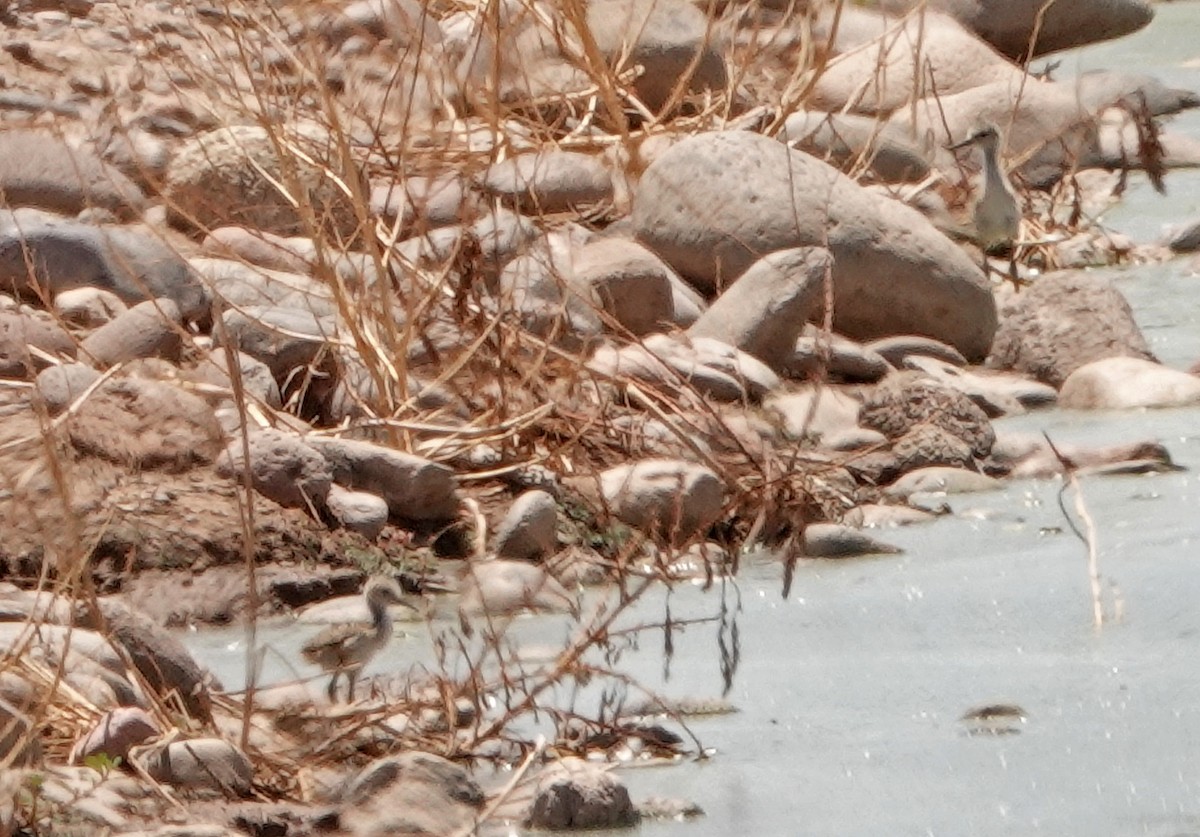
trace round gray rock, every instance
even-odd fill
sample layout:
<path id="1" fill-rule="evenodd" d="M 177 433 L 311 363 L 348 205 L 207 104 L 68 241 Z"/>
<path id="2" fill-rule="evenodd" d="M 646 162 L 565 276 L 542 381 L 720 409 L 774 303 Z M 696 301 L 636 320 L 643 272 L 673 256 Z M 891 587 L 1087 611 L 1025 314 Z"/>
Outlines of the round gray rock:
<path id="1" fill-rule="evenodd" d="M 544 491 L 535 490 L 523 493 L 512 504 L 496 531 L 494 549 L 499 557 L 516 560 L 530 560 L 542 558 L 554 552 L 557 545 L 557 507 L 553 496 Z"/>
<path id="2" fill-rule="evenodd" d="M 991 288 L 977 265 L 916 210 L 866 191 L 827 164 L 760 135 L 739 132 L 701 134 L 678 143 L 655 159 L 642 177 L 631 218 L 638 238 L 699 288 L 717 289 L 727 286 L 757 259 L 776 250 L 807 246 L 826 246 L 833 255 L 834 325 L 838 332 L 859 340 L 901 333 L 921 334 L 947 342 L 972 359 L 981 359 L 990 347 L 998 316 Z"/>
<path id="3" fill-rule="evenodd" d="M 656 534 L 680 542 L 703 532 L 719 518 L 724 506 L 724 486 L 718 476 L 706 467 L 683 461 L 652 459 L 611 468 L 600 474 L 600 489 L 604 500 L 616 518 L 649 534 Z"/>
<path id="4" fill-rule="evenodd" d="M 90 328 L 96 328 L 109 322 L 125 311 L 127 307 L 121 299 L 109 291 L 93 287 L 81 287 L 64 291 L 56 295 L 53 301 L 54 312 L 66 322 Z"/>
<path id="5" fill-rule="evenodd" d="M 113 758 L 126 758 L 131 748 L 142 744 L 161 733 L 160 728 L 149 713 L 138 707 L 121 707 L 103 714 L 87 735 L 78 741 L 72 752 L 72 761 L 82 760 L 97 754 L 104 754 Z"/>
<path id="6" fill-rule="evenodd" d="M 814 523 L 806 526 L 804 531 L 803 546 L 803 555 L 816 558 L 843 558 L 877 554 L 897 554 L 903 551 L 899 548 L 874 538 L 858 529 L 836 523 Z"/>
<path id="7" fill-rule="evenodd" d="M 573 759 L 550 770 L 539 782 L 527 821 L 528 827 L 552 831 L 628 828 L 638 823 L 639 815 L 631 800 L 627 789 L 613 773 L 578 760 Z"/>
<path id="8" fill-rule="evenodd" d="M 1150 23 L 1154 15 L 1153 7 L 1144 0 L 1058 0 L 1049 4 L 1042 0 L 935 0 L 930 5 L 951 14 L 994 46 L 999 51 L 1015 59 L 1031 57 L 1119 37 L 1137 31 Z M 912 0 L 889 0 L 887 6 L 898 11 L 918 5 Z M 1037 37 L 1031 53 L 1030 46 L 1035 33 Z"/>
<path id="9" fill-rule="evenodd" d="M 723 54 L 723 45 L 706 16 L 699 8 L 685 0 L 594 0 L 587 4 L 587 25 L 598 49 L 610 62 L 625 61 L 622 66 L 641 65 L 647 70 L 633 82 L 634 89 L 642 102 L 654 111 L 661 110 L 669 101 L 676 87 L 681 86 L 687 92 L 697 92 L 709 89 L 720 91 L 726 87 L 728 76 Z"/>
<path id="10" fill-rule="evenodd" d="M 459 498 L 453 471 L 445 466 L 411 454 L 367 442 L 313 436 L 307 441 L 329 464 L 333 478 L 341 485 L 357 490 L 378 494 L 386 501 L 392 515 L 400 519 L 417 521 L 453 519 L 458 514 Z"/>
<path id="11" fill-rule="evenodd" d="M 387 523 L 389 515 L 388 503 L 380 496 L 366 492 L 347 490 L 334 483 L 330 488 L 326 501 L 328 510 L 344 529 L 358 533 L 368 540 L 373 542 L 380 535 Z"/>
<path id="12" fill-rule="evenodd" d="M 164 241 L 147 231 L 133 227 L 89 225 L 31 209 L 19 209 L 14 211 L 0 211 L 0 288 L 47 297 L 75 288 L 94 287 L 108 291 L 129 304 L 155 298 L 171 298 L 188 320 L 206 314 L 209 306 L 207 291 L 185 261 Z"/>
<path id="13" fill-rule="evenodd" d="M 234 745 L 221 739 L 203 738 L 173 742 L 147 757 L 143 764 L 150 776 L 160 782 L 181 788 L 209 790 L 232 796 L 248 796 L 251 790 L 253 779 L 253 767 L 245 754 Z"/>
<path id="14" fill-rule="evenodd" d="M 100 377 L 100 373 L 92 367 L 82 363 L 70 363 L 46 368 L 40 372 L 35 380 L 35 386 L 39 396 L 51 415 L 56 415 L 64 410 L 76 399 L 83 395 Z"/>

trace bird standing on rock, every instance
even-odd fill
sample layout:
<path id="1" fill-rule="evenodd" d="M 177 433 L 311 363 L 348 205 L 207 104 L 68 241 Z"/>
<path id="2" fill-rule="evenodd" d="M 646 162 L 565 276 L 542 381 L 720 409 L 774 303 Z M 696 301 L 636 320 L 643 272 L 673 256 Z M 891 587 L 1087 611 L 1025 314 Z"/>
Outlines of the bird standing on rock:
<path id="1" fill-rule="evenodd" d="M 374 577 L 367 582 L 363 592 L 371 617 L 371 622 L 334 625 L 324 630 L 304 644 L 301 651 L 305 659 L 332 674 L 327 690 L 330 702 L 336 702 L 336 684 L 340 675 L 345 674 L 348 681 L 347 701 L 353 701 L 356 682 L 363 668 L 390 640 L 393 632 L 393 622 L 387 607 L 397 604 L 416 609 L 406 598 L 403 590 L 392 578 Z"/>
<path id="2" fill-rule="evenodd" d="M 977 241 L 984 253 L 983 266 L 985 274 L 989 272 L 987 256 L 1007 256 L 1010 260 L 1010 277 L 1016 283 L 1016 244 L 1020 233 L 1021 212 L 1016 195 L 1001 167 L 999 157 L 1000 133 L 994 125 L 986 124 L 962 141 L 949 146 L 949 151 L 970 147 L 980 148 L 983 158 L 983 182 L 982 191 L 975 204 L 973 212 Z"/>

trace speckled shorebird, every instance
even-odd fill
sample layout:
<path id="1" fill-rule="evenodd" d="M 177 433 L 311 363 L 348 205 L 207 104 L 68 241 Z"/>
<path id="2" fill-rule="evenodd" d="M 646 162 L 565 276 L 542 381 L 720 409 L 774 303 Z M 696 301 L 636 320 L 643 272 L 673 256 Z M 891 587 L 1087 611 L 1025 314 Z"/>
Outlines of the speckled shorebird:
<path id="1" fill-rule="evenodd" d="M 370 623 L 353 623 L 330 626 L 305 643 L 301 651 L 305 659 L 331 673 L 327 693 L 331 702 L 336 702 L 336 684 L 340 675 L 345 674 L 348 681 L 347 701 L 353 701 L 356 682 L 363 668 L 392 638 L 393 622 L 387 607 L 397 604 L 413 608 L 401 588 L 392 578 L 374 577 L 366 583 L 363 594 L 371 616 Z"/>
<path id="2" fill-rule="evenodd" d="M 973 146 L 981 150 L 983 158 L 983 186 L 973 210 L 976 239 L 983 252 L 983 268 L 985 273 L 989 272 L 987 256 L 1009 257 L 1010 261 L 1010 277 L 1016 282 L 1016 243 L 1019 237 L 1021 213 L 1017 198 L 999 161 L 1000 133 L 994 125 L 985 124 L 961 142 L 948 146 L 951 151 Z"/>

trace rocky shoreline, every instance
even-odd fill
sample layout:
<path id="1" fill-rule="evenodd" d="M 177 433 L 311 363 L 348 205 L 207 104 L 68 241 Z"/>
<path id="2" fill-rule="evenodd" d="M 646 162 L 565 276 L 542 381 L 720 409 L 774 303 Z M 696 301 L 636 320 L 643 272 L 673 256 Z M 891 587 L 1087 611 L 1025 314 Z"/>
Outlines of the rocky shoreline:
<path id="1" fill-rule="evenodd" d="M 696 754 L 661 718 L 682 723 L 687 707 L 593 719 L 562 716 L 556 741 L 535 743 L 505 731 L 554 683 L 593 677 L 582 656 L 607 642 L 614 613 L 579 611 L 582 586 L 616 591 L 617 613 L 650 584 L 735 574 L 741 555 L 764 546 L 789 561 L 891 552 L 881 528 L 933 520 L 948 493 L 986 490 L 1009 478 L 1172 469 L 1167 449 L 1151 438 L 1080 451 L 997 431 L 992 419 L 1050 407 L 1093 410 L 1200 404 L 1200 377 L 1159 365 L 1117 286 L 1083 267 L 1159 260 L 1200 245 L 1192 227 L 1161 245 L 1137 244 L 1086 222 L 1122 189 L 1125 172 L 1200 165 L 1200 141 L 1163 130 L 1159 118 L 1200 104 L 1197 94 L 1117 71 L 1061 80 L 1023 59 L 1136 31 L 1153 18 L 1145 2 L 1057 2 L 1040 21 L 1035 2 L 841 4 L 695 4 L 681 0 L 468 4 L 390 0 L 270 8 L 18 0 L 5 5 L 0 108 L 0 574 L 0 717 L 8 787 L 0 787 L 0 834 L 469 834 L 483 821 L 556 829 L 631 825 L 641 816 L 692 816 L 694 806 L 659 800 L 638 807 L 602 761 Z M 310 619 L 336 622 L 357 614 L 357 594 L 371 573 L 394 575 L 411 595 L 454 603 L 462 650 L 485 643 L 469 677 L 377 678 L 368 701 L 332 707 L 304 683 L 229 695 L 166 630 L 328 608 Z M 1000 125 L 1024 217 L 1015 276 L 986 261 L 965 226 L 978 162 L 945 149 L 983 121 Z M 529 609 L 572 613 L 580 632 L 552 665 L 512 680 L 497 622 Z M 519 781 L 480 783 L 466 763 L 520 764 Z"/>

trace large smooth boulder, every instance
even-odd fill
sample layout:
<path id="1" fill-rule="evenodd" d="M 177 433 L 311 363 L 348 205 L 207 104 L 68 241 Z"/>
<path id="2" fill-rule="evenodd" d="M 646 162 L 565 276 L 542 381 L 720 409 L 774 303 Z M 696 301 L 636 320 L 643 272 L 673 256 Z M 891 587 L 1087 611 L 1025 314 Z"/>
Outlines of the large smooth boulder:
<path id="1" fill-rule="evenodd" d="M 875 117 L 808 110 L 799 110 L 789 115 L 776 138 L 800 150 L 827 161 L 843 170 L 850 166 L 864 166 L 877 177 L 886 182 L 920 181 L 929 173 L 929 162 L 919 146 L 901 130 Z"/>
<path id="2" fill-rule="evenodd" d="M 229 796 L 248 796 L 252 788 L 253 768 L 247 756 L 232 743 L 217 738 L 202 738 L 190 740 L 175 741 L 142 758 L 142 765 L 154 780 L 179 788 L 214 791 Z"/>
<path id="3" fill-rule="evenodd" d="M 1081 100 L 1093 113 L 1124 101 L 1137 106 L 1143 103 L 1152 115 L 1158 116 L 1173 114 L 1183 110 L 1200 106 L 1200 94 L 1193 90 L 1170 87 L 1161 80 L 1147 74 L 1105 70 L 1091 70 L 1080 74 L 1075 78 L 1064 82 L 1077 88 Z"/>
<path id="4" fill-rule="evenodd" d="M 188 264 L 212 291 L 214 307 L 230 308 L 265 307 L 281 307 L 307 311 L 316 316 L 327 316 L 336 312 L 337 306 L 329 287 L 313 279 L 307 274 L 249 264 L 226 258 L 193 257 Z M 282 241 L 290 239 L 275 238 Z"/>
<path id="5" fill-rule="evenodd" d="M 599 156 L 578 152 L 551 150 L 520 154 L 492 164 L 482 175 L 480 185 L 485 193 L 532 214 L 562 212 L 612 199 L 614 189 L 612 175 Z"/>
<path id="6" fill-rule="evenodd" d="M 804 556 L 812 558 L 846 558 L 870 555 L 899 554 L 904 551 L 893 545 L 883 542 L 856 528 L 836 523 L 813 523 L 807 525 L 804 530 L 802 549 Z"/>
<path id="7" fill-rule="evenodd" d="M 376 540 L 388 522 L 389 510 L 387 503 L 383 498 L 371 493 L 347 490 L 334 483 L 330 488 L 326 501 L 329 512 L 343 528 L 361 535 L 369 541 Z"/>
<path id="8" fill-rule="evenodd" d="M 532 490 L 524 493 L 515 500 L 495 530 L 494 548 L 499 557 L 517 560 L 534 560 L 546 557 L 555 551 L 557 544 L 557 506 L 553 496 L 543 490 Z"/>
<path id="9" fill-rule="evenodd" d="M 89 365 L 82 363 L 65 363 L 55 366 L 50 366 L 40 372 L 35 379 L 35 388 L 37 395 L 51 415 L 58 415 L 78 398 L 85 394 L 88 390 L 100 377 L 100 373 Z"/>
<path id="10" fill-rule="evenodd" d="M 91 207 L 106 209 L 127 220 L 137 217 L 145 209 L 146 201 L 140 189 L 118 170 L 99 159 L 91 151 L 73 146 L 51 131 L 35 130 L 0 130 L 0 192 L 5 206 L 14 207 L 28 206 L 73 215 Z"/>
<path id="11" fill-rule="evenodd" d="M 101 603 L 101 610 L 106 621 L 105 627 L 113 642 L 121 647 L 138 671 L 145 683 L 164 697 L 174 696 L 194 719 L 211 721 L 212 703 L 210 689 L 219 689 L 220 685 L 206 670 L 199 665 L 176 635 L 154 623 L 149 618 L 130 610 L 120 603 L 106 601 Z M 88 617 L 82 621 L 89 628 L 94 627 Z"/>
<path id="12" fill-rule="evenodd" d="M 1110 357 L 1090 363 L 1075 370 L 1064 382 L 1060 391 L 1059 404 L 1065 408 L 1084 409 L 1118 409 L 1175 407 L 1200 403 L 1200 378 L 1147 360 L 1129 357 Z"/>
<path id="13" fill-rule="evenodd" d="M 818 387 L 807 386 L 795 392 L 779 394 L 768 401 L 766 406 L 778 414 L 786 431 L 792 438 L 799 439 L 807 437 L 821 441 L 853 431 L 857 428 L 861 402 L 845 389 L 826 385 Z"/>
<path id="14" fill-rule="evenodd" d="M 684 339 L 657 333 L 637 343 L 618 348 L 608 344 L 600 346 L 587 363 L 589 369 L 602 375 L 620 380 L 631 379 L 653 384 L 659 391 L 673 393 L 675 398 L 688 398 L 693 394 L 724 402 L 758 401 L 781 384 L 779 377 L 765 364 L 756 358 L 710 336 Z"/>
<path id="15" fill-rule="evenodd" d="M 298 308 L 248 306 L 242 309 L 226 309 L 221 318 L 223 328 L 216 333 L 215 346 L 224 346 L 227 342 L 235 349 L 263 363 L 270 369 L 276 380 L 282 384 L 299 368 L 317 364 L 321 358 L 328 359 L 327 347 L 337 338 L 337 322 L 333 316 L 319 317 L 309 311 Z"/>
<path id="16" fill-rule="evenodd" d="M 679 323 L 681 314 L 686 318 L 692 305 L 688 290 L 670 268 L 655 255 L 635 242 L 618 238 L 607 238 L 589 242 L 575 252 L 572 267 L 572 285 L 586 292 L 589 298 L 633 334 L 641 335 L 664 329 L 664 325 L 674 322 Z"/>
<path id="17" fill-rule="evenodd" d="M 1003 139 L 1001 155 L 1003 161 L 1021 161 L 1015 171 L 1033 185 L 1042 185 L 1054 183 L 1066 170 L 1085 168 L 1103 161 L 1096 116 L 1081 100 L 1079 92 L 1070 84 L 1041 81 L 1031 78 L 1009 78 L 948 95 L 931 95 L 895 112 L 888 123 L 916 140 L 942 171 L 954 172 L 960 163 L 968 170 L 978 170 L 980 163 L 978 154 L 960 154 L 957 163 L 945 146 L 966 138 L 982 123 L 991 123 L 1000 129 Z"/>
<path id="18" fill-rule="evenodd" d="M 685 0 L 593 0 L 587 4 L 587 25 L 599 51 L 611 62 L 624 59 L 623 66 L 642 65 L 646 71 L 632 83 L 640 100 L 654 112 L 668 105 L 677 86 L 687 93 L 710 89 L 721 92 L 727 84 L 727 73 L 721 40 L 701 9 Z"/>
<path id="19" fill-rule="evenodd" d="M 903 333 L 922 334 L 948 342 L 972 360 L 985 357 L 996 327 L 996 309 L 991 287 L 977 265 L 916 210 L 865 190 L 827 164 L 763 136 L 744 132 L 713 132 L 689 138 L 667 150 L 648 167 L 638 189 L 632 220 L 638 238 L 700 289 L 716 290 L 728 286 L 757 259 L 776 250 L 807 246 L 826 246 L 833 255 L 834 327 L 840 333 L 859 340 Z"/>
<path id="20" fill-rule="evenodd" d="M 87 734 L 77 742 L 72 751 L 72 761 L 80 761 L 101 754 L 114 758 L 126 759 L 131 749 L 162 733 L 159 725 L 149 713 L 138 707 L 120 707 L 103 714 Z"/>
<path id="21" fill-rule="evenodd" d="M 0 210 L 0 290 L 52 298 L 63 291 L 83 287 L 93 287 L 111 292 L 124 302 L 131 304 L 154 298 L 168 298 L 174 301 L 185 318 L 192 319 L 207 313 L 208 299 L 206 290 L 187 264 L 168 243 L 147 229 L 122 226 L 95 226 L 34 209 Z"/>
<path id="22" fill-rule="evenodd" d="M 1018 60 L 1123 36 L 1147 26 L 1154 17 L 1153 7 L 1144 0 L 977 0 L 933 0 L 928 5 L 953 16 L 1004 54 Z M 884 0 L 882 5 L 894 11 L 906 11 L 915 7 L 919 0 Z"/>
<path id="23" fill-rule="evenodd" d="M 1111 279 L 1082 272 L 1063 272 L 1043 275 L 1029 288 L 1005 300 L 1001 307 L 1001 321 L 987 364 L 995 368 L 1016 371 L 1057 388 L 1061 387 L 1070 374 L 1083 365 L 1105 358 L 1122 356 L 1151 361 L 1156 360 L 1135 320 L 1131 307 Z"/>
<path id="24" fill-rule="evenodd" d="M 231 440 L 217 462 L 218 470 L 222 475 L 242 480 L 248 470 L 252 486 L 262 495 L 285 507 L 313 508 L 322 506 L 325 502 L 333 480 L 332 468 L 326 458 L 298 436 L 267 428 L 251 433 L 244 441 L 240 436 Z"/>
<path id="25" fill-rule="evenodd" d="M 1047 406 L 1057 401 L 1057 392 L 1053 387 L 1015 375 L 1003 373 L 981 374 L 969 371 L 933 358 L 915 356 L 905 361 L 904 368 L 918 370 L 932 379 L 964 393 L 991 418 L 1024 413 L 1027 407 Z"/>
<path id="26" fill-rule="evenodd" d="M 811 105 L 824 110 L 839 112 L 846 109 L 863 113 L 891 113 L 913 100 L 932 95 L 950 95 L 993 82 L 1019 80 L 1023 72 L 950 17 L 933 11 L 896 23 L 872 42 L 854 49 L 832 60 L 815 84 Z"/>
<path id="27" fill-rule="evenodd" d="M 141 358 L 160 357 L 178 361 L 182 343 L 182 316 L 177 306 L 171 299 L 146 300 L 125 311 L 109 322 L 99 327 L 83 340 L 80 347 L 84 355 L 91 358 L 97 365 L 103 368 Z"/>

